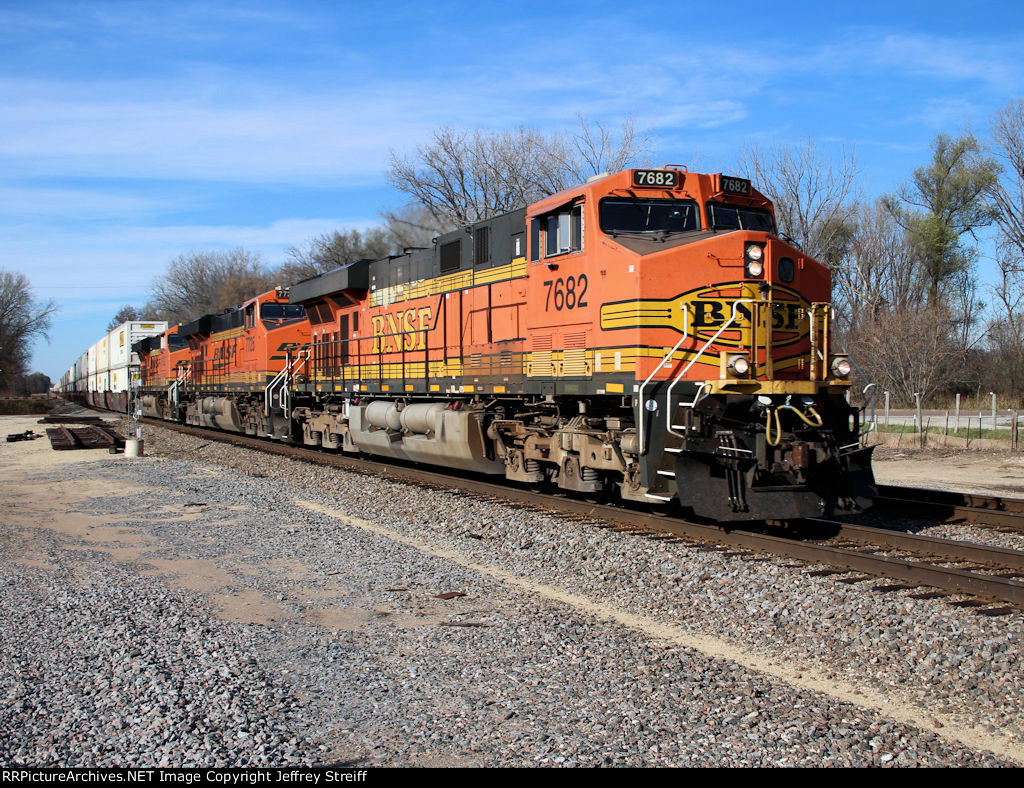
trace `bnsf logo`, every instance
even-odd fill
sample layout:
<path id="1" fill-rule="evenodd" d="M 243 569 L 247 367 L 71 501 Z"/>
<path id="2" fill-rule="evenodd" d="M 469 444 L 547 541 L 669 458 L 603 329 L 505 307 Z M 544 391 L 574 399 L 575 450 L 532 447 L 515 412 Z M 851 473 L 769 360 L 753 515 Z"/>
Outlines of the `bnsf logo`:
<path id="1" fill-rule="evenodd" d="M 370 317 L 374 339 L 371 353 L 426 350 L 426 332 L 431 329 L 432 307 L 427 306 L 416 309 L 412 308 L 397 312 L 388 312 Z"/>
<path id="2" fill-rule="evenodd" d="M 798 292 L 776 285 L 772 289 L 770 306 L 760 300 L 757 286 L 746 283 L 737 283 L 732 285 L 708 287 L 682 295 L 676 302 L 689 313 L 691 333 L 703 340 L 710 340 L 724 325 L 729 325 L 715 341 L 716 346 L 747 346 L 752 340 L 752 331 L 763 332 L 770 323 L 773 347 L 783 347 L 799 342 L 809 334 L 809 303 Z"/>
<path id="3" fill-rule="evenodd" d="M 692 325 L 696 328 L 720 328 L 733 314 L 733 301 L 725 299 L 694 299 L 688 303 L 692 308 Z M 777 303 L 772 305 L 772 329 L 784 331 L 799 331 L 807 327 L 807 306 L 799 302 Z M 732 324 L 740 327 L 749 327 L 752 319 L 752 305 L 742 303 L 736 306 L 736 319 Z"/>
<path id="4" fill-rule="evenodd" d="M 669 299 L 641 299 L 605 304 L 601 308 L 601 326 L 603 330 L 669 328 L 681 333 L 686 332 L 705 341 L 712 338 L 721 329 L 726 328 L 715 342 L 727 346 L 745 340 L 737 334 L 749 335 L 752 328 L 762 332 L 769 321 L 768 306 L 760 297 L 758 286 L 747 282 L 732 282 L 696 289 Z M 785 345 L 800 341 L 810 333 L 809 313 L 810 303 L 796 291 L 777 284 L 771 290 L 770 322 L 773 345 Z"/>
<path id="5" fill-rule="evenodd" d="M 234 361 L 237 355 L 237 349 L 236 342 L 232 341 L 223 342 L 213 348 L 213 362 L 215 370 L 231 365 Z"/>

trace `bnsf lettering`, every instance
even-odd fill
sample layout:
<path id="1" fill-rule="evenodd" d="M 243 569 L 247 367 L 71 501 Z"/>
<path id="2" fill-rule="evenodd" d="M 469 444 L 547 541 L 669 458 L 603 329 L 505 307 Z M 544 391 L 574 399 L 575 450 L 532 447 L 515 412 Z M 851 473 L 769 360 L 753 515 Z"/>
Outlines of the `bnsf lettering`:
<path id="1" fill-rule="evenodd" d="M 426 333 L 431 327 L 432 307 L 423 307 L 418 309 L 412 308 L 399 312 L 391 312 L 371 316 L 372 331 L 375 338 L 371 353 L 389 353 L 402 351 L 426 350 Z"/>
<path id="2" fill-rule="evenodd" d="M 229 362 L 236 356 L 236 346 L 234 342 L 230 343 L 225 342 L 214 348 L 213 359 L 215 361 Z"/>
<path id="3" fill-rule="evenodd" d="M 726 306 L 723 302 L 715 301 L 693 301 L 694 313 L 694 327 L 720 326 L 726 320 L 725 311 Z"/>
<path id="4" fill-rule="evenodd" d="M 803 316 L 804 312 L 799 304 L 775 304 L 773 311 L 773 329 L 792 331 L 798 330 Z"/>
<path id="5" fill-rule="evenodd" d="M 691 302 L 694 314 L 693 323 L 694 328 L 720 328 L 732 315 L 732 302 L 716 300 L 696 300 Z M 798 331 L 805 314 L 804 310 L 799 303 L 779 304 L 773 304 L 772 325 L 773 330 Z M 734 325 L 740 326 L 749 325 L 751 321 L 751 312 L 749 304 L 739 304 L 736 308 L 737 318 Z"/>

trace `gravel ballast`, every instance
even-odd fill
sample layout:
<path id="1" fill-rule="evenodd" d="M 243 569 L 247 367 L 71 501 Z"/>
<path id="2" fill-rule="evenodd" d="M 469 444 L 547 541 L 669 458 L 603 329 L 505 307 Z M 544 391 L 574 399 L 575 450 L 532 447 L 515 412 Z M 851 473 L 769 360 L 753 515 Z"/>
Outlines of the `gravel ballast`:
<path id="1" fill-rule="evenodd" d="M 920 600 L 809 575 L 781 560 L 751 561 L 676 543 L 654 542 L 500 504 L 258 454 L 148 427 L 145 459 L 99 458 L 22 471 L 31 490 L 59 483 L 123 493 L 88 496 L 74 505 L 81 527 L 68 528 L 16 519 L 2 533 L 3 656 L 0 665 L 0 761 L 5 765 L 182 765 L 328 763 L 371 765 L 1006 765 L 1022 761 L 1021 614 L 989 619 L 940 599 Z"/>

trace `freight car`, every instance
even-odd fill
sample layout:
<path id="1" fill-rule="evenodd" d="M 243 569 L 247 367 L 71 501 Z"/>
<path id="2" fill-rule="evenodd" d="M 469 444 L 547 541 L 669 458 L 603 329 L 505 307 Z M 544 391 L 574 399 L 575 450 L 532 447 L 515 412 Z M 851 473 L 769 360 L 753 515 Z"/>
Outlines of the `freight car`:
<path id="1" fill-rule="evenodd" d="M 83 353 L 61 378 L 56 388 L 67 399 L 89 406 L 122 412 L 126 410 L 129 390 L 133 383 L 138 384 L 137 378 L 140 359 L 133 348 L 141 341 L 152 336 L 158 336 L 168 328 L 167 321 L 128 321 L 110 331 Z"/>
<path id="2" fill-rule="evenodd" d="M 290 287 L 261 296 L 222 316 L 205 316 L 141 344 L 145 414 L 318 446 L 505 476 L 513 481 L 600 497 L 615 496 L 665 509 L 680 506 L 716 520 L 788 520 L 864 508 L 875 495 L 869 448 L 861 442 L 858 411 L 847 403 L 851 362 L 832 347 L 829 270 L 777 234 L 772 205 L 747 179 L 670 167 L 604 175 L 524 208 L 438 236 L 432 246 L 377 260 L 360 260 Z"/>

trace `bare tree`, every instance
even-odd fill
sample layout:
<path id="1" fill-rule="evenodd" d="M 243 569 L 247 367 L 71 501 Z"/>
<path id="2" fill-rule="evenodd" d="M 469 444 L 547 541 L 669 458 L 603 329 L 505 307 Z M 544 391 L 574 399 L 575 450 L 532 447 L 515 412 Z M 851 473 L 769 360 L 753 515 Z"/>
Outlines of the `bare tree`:
<path id="1" fill-rule="evenodd" d="M 172 260 L 167 272 L 154 280 L 151 290 L 151 299 L 146 309 L 171 322 L 183 322 L 207 313 L 216 313 L 236 305 L 257 294 L 271 289 L 278 283 L 277 274 L 267 268 L 259 256 L 240 248 L 227 252 L 189 252 Z"/>
<path id="2" fill-rule="evenodd" d="M 387 229 L 376 227 L 362 233 L 358 230 L 328 233 L 310 239 L 301 247 L 291 247 L 287 252 L 289 260 L 278 269 L 278 279 L 284 283 L 291 283 L 335 269 L 359 259 L 376 259 L 384 257 L 395 250 L 395 243 Z"/>
<path id="3" fill-rule="evenodd" d="M 947 309 L 941 305 L 926 304 L 919 309 L 907 310 L 887 310 L 869 320 L 862 320 L 854 337 L 854 344 L 848 349 L 853 353 L 866 377 L 882 389 L 892 391 L 898 404 L 910 405 L 916 392 L 926 401 L 959 377 L 965 360 L 951 334 L 951 317 Z"/>
<path id="4" fill-rule="evenodd" d="M 399 208 L 382 210 L 381 215 L 385 221 L 388 233 L 393 240 L 396 250 L 417 247 L 429 247 L 434 237 L 458 228 L 458 224 L 454 221 L 439 219 L 432 214 L 429 209 L 418 203 L 413 202 Z"/>
<path id="5" fill-rule="evenodd" d="M 989 349 L 995 356 L 987 371 L 993 382 L 993 389 L 1020 397 L 1024 394 L 1024 275 L 1024 260 L 1014 245 L 1004 239 L 997 248 L 1000 278 L 991 288 L 997 311 L 988 325 L 987 336 Z"/>
<path id="6" fill-rule="evenodd" d="M 636 131 L 632 118 L 627 118 L 617 132 L 600 121 L 588 122 L 582 114 L 577 114 L 579 129 L 573 133 L 562 133 L 554 135 L 549 141 L 550 172 L 556 176 L 549 185 L 552 193 L 584 181 L 593 176 L 605 172 L 616 172 L 631 166 L 644 166 L 650 151 L 651 143 L 650 134 Z"/>
<path id="7" fill-rule="evenodd" d="M 44 394 L 48 392 L 53 384 L 49 376 L 40 372 L 36 372 L 24 377 L 23 382 L 24 392 L 29 395 L 36 394 Z"/>
<path id="8" fill-rule="evenodd" d="M 580 115 L 580 130 L 572 134 L 546 134 L 524 127 L 504 132 L 462 131 L 446 127 L 434 133 L 432 143 L 418 148 L 415 157 L 401 157 L 392 152 L 388 182 L 425 208 L 438 226 L 463 225 L 516 209 L 582 181 L 605 170 L 619 169 L 646 154 L 649 141 L 646 135 L 637 133 L 628 119 L 619 132 L 614 133 L 601 123 L 588 124 Z"/>
<path id="9" fill-rule="evenodd" d="M 33 341 L 40 337 L 48 339 L 48 331 L 57 308 L 53 300 L 38 301 L 34 298 L 29 280 L 22 273 L 0 270 L 0 389 L 10 392 L 15 392 L 22 388 Z"/>
<path id="10" fill-rule="evenodd" d="M 1024 395 L 1024 100 L 1016 99 L 997 112 L 992 119 L 992 139 L 987 149 L 1003 167 L 1000 176 L 988 185 L 987 196 L 998 230 L 997 257 L 1000 279 L 991 289 L 999 312 L 989 324 L 989 346 L 995 357 L 987 370 L 1000 390 L 1018 396 Z"/>
<path id="11" fill-rule="evenodd" d="M 129 304 L 123 304 L 116 314 L 112 317 L 107 326 L 107 332 L 111 331 L 126 322 L 140 319 L 140 311 L 135 307 Z"/>
<path id="12" fill-rule="evenodd" d="M 777 222 L 780 232 L 796 240 L 807 254 L 835 268 L 843 258 L 852 240 L 855 226 L 856 182 L 859 173 L 854 152 L 844 151 L 838 161 L 829 160 L 810 139 L 801 146 L 777 145 L 765 150 L 757 146 L 745 148 L 741 154 L 740 167 L 774 203 Z"/>
<path id="13" fill-rule="evenodd" d="M 992 121 L 992 142 L 989 149 L 1002 166 L 1002 177 L 990 181 L 987 192 L 996 223 L 1005 244 L 1004 257 L 1024 260 L 1024 100 L 1016 99 L 997 112 Z"/>
<path id="14" fill-rule="evenodd" d="M 894 221 L 881 199 L 872 205 L 859 205 L 853 218 L 856 229 L 846 255 L 833 270 L 834 299 L 838 314 L 843 323 L 855 330 L 863 318 L 869 320 L 890 309 L 905 310 L 912 308 L 920 301 L 915 258 L 905 230 Z"/>

